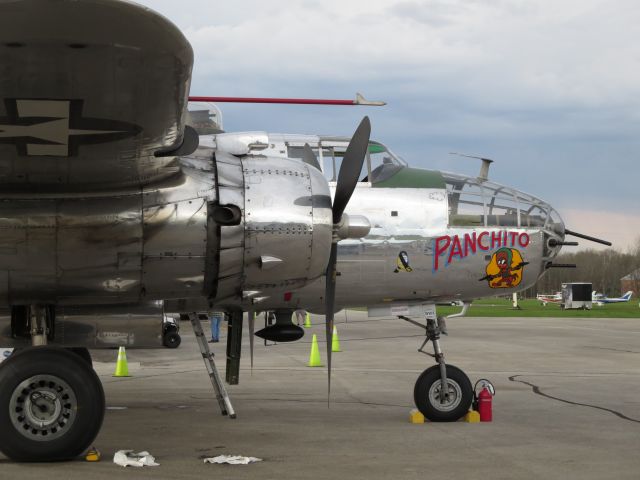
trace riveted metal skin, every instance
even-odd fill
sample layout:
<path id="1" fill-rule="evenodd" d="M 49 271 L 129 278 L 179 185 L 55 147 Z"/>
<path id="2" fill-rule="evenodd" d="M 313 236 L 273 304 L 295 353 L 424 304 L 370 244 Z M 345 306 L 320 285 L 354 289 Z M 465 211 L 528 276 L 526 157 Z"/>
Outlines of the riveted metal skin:
<path id="1" fill-rule="evenodd" d="M 46 198 L 28 198 L 15 194 L 3 196 L 0 223 L 0 265 L 3 271 L 0 293 L 3 305 L 42 303 L 65 305 L 123 303 L 202 295 L 206 252 L 207 202 L 215 198 L 213 178 L 193 169 L 185 168 L 182 172 L 160 183 L 126 193 L 57 195 Z"/>
<path id="2" fill-rule="evenodd" d="M 326 182 L 319 171 L 295 159 L 258 157 L 247 157 L 242 161 L 246 180 L 245 191 L 246 210 L 245 214 L 246 230 L 244 258 L 246 275 L 245 290 L 259 290 L 265 295 L 302 287 L 310 280 L 323 274 L 328 260 L 332 229 L 329 191 Z M 261 258 L 266 255 L 286 260 L 269 269 L 263 268 Z"/>
<path id="3" fill-rule="evenodd" d="M 564 225 L 557 213 L 548 203 L 518 190 L 483 179 L 443 172 L 412 168 L 381 144 L 370 142 L 370 154 L 383 152 L 387 159 L 375 169 L 370 164 L 359 182 L 345 212 L 350 217 L 363 218 L 362 227 L 371 226 L 369 233 L 359 238 L 345 238 L 338 243 L 336 307 L 365 306 L 390 313 L 390 307 L 418 305 L 426 303 L 466 300 L 523 290 L 533 285 L 544 273 L 545 267 L 560 251 L 560 243 L 550 247 L 548 240 L 563 241 Z M 270 155 L 295 155 L 303 163 L 302 147 L 308 143 L 324 169 L 325 178 L 335 178 L 337 160 L 346 147 L 349 138 L 288 134 L 267 134 L 269 147 L 261 152 Z M 324 314 L 325 278 L 294 291 L 288 297 L 272 304 L 271 299 L 264 300 L 261 307 L 303 309 Z M 522 266 L 512 263 L 512 271 L 504 276 L 504 282 L 485 278 L 496 264 L 495 254 L 504 247 L 502 254 L 522 258 Z M 519 278 L 514 284 L 509 277 L 515 275 Z M 336 183 L 330 182 L 333 196 Z"/>
<path id="4" fill-rule="evenodd" d="M 464 300 L 520 291 L 533 285 L 544 272 L 546 263 L 555 257 L 559 249 L 550 250 L 546 244 L 547 239 L 558 234 L 546 228 L 502 227 L 479 227 L 475 228 L 450 226 L 446 191 L 437 189 L 379 189 L 359 184 L 346 210 L 348 215 L 361 215 L 367 218 L 373 227 L 365 238 L 342 240 L 338 245 L 338 253 L 336 302 L 337 308 L 362 305 L 368 306 Z M 513 288 L 492 288 L 486 280 L 482 280 L 494 253 L 502 247 L 518 249 L 526 264 L 521 283 Z M 314 312 L 323 312 L 324 280 L 319 280 L 293 293 L 290 302 L 293 308 L 304 308 Z M 446 239 L 460 239 L 460 250 L 451 255 L 451 245 L 445 249 Z M 407 256 L 409 268 L 399 268 L 398 258 L 402 251 Z M 497 239 L 492 242 L 491 234 Z"/>
<path id="5" fill-rule="evenodd" d="M 217 149 L 210 137 L 191 156 L 175 160 L 180 167 L 176 174 L 140 188 L 101 192 L 31 194 L 12 192 L 2 194 L 0 224 L 0 306 L 46 304 L 71 307 L 83 305 L 96 306 L 134 304 L 158 300 L 168 301 L 171 311 L 184 311 L 190 306 L 203 310 L 212 305 L 241 307 L 253 304 L 255 296 L 279 300 L 284 292 L 303 286 L 324 273 L 331 239 L 330 200 L 328 185 L 319 171 L 296 160 L 255 156 L 238 157 Z M 241 212 L 237 226 L 217 224 L 212 211 L 219 205 L 229 205 Z M 247 291 L 258 292 L 250 298 L 242 293 Z"/>
<path id="6" fill-rule="evenodd" d="M 213 217 L 209 216 L 209 244 L 216 235 L 219 242 L 218 262 L 207 260 L 205 292 L 210 302 L 227 307 L 252 305 L 256 296 L 278 302 L 284 292 L 303 286 L 323 274 L 327 264 L 332 232 L 329 188 L 321 172 L 294 159 L 256 155 L 234 155 L 217 147 L 230 144 L 224 133 L 214 138 L 203 138 L 197 153 L 202 157 L 208 149 L 215 158 L 217 205 L 235 205 L 242 212 L 240 224 L 236 225 L 216 225 Z M 242 293 L 248 291 L 258 292 L 250 298 Z M 273 259 L 265 269 L 265 259 Z M 198 306 L 197 300 L 188 303 L 193 306 Z"/>

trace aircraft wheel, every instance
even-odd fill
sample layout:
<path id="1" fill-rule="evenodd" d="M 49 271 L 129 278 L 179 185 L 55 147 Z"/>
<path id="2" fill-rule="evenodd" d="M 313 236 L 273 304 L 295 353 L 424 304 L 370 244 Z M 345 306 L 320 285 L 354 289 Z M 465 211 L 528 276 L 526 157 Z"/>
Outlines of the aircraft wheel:
<path id="1" fill-rule="evenodd" d="M 440 401 L 441 380 L 440 369 L 438 365 L 434 365 L 423 372 L 416 382 L 414 390 L 414 401 L 421 413 L 428 419 L 435 422 L 451 422 L 459 420 L 468 412 L 473 399 L 473 390 L 470 380 L 462 370 L 452 365 L 446 365 L 448 392 L 445 402 Z"/>
<path id="2" fill-rule="evenodd" d="M 181 343 L 181 338 L 179 334 L 175 331 L 169 331 L 164 334 L 163 341 L 164 345 L 168 348 L 177 348 Z"/>
<path id="3" fill-rule="evenodd" d="M 105 407 L 104 391 L 97 375 L 80 355 L 62 348 L 44 346 L 27 349 L 5 360 L 0 367 L 0 451 L 13 460 L 27 462 L 67 460 L 82 454 L 91 444 L 99 432 L 104 417 Z"/>
<path id="4" fill-rule="evenodd" d="M 70 351 L 81 357 L 91 368 L 92 366 L 92 358 L 90 353 L 88 349 L 83 347 L 71 347 L 66 349 Z"/>
<path id="5" fill-rule="evenodd" d="M 83 347 L 65 347 L 65 349 L 79 356 L 92 368 L 92 358 L 90 353 L 88 349 Z M 10 356 L 13 356 L 23 352 L 31 350 L 33 348 L 41 348 L 39 347 L 16 347 Z"/>

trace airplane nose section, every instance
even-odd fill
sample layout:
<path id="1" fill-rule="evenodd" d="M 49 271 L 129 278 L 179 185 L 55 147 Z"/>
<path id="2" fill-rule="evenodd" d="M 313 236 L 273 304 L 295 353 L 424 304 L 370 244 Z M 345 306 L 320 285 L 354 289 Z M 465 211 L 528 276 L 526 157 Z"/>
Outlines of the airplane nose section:
<path id="1" fill-rule="evenodd" d="M 551 235 L 556 235 L 564 239 L 565 233 L 565 226 L 564 222 L 557 211 L 552 208 L 549 215 L 548 220 L 547 229 Z"/>
<path id="2" fill-rule="evenodd" d="M 577 242 L 565 242 L 565 225 L 559 214 L 555 209 L 551 208 L 549 212 L 547 223 L 544 229 L 544 233 L 546 240 L 547 247 L 549 250 L 549 256 L 554 259 L 559 253 L 562 246 L 569 245 L 577 245 Z"/>

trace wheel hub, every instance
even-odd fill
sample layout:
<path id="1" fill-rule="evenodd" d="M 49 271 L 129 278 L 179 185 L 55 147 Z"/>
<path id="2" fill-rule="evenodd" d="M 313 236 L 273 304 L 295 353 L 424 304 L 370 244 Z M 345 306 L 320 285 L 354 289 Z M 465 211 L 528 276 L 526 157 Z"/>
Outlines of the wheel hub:
<path id="1" fill-rule="evenodd" d="M 77 402 L 75 394 L 68 384 L 58 377 L 51 375 L 36 375 L 25 380 L 18 385 L 12 393 L 9 406 L 11 420 L 16 430 L 29 439 L 39 441 L 49 441 L 65 434 L 75 421 L 77 409 Z"/>
<path id="2" fill-rule="evenodd" d="M 437 409 L 444 412 L 448 412 L 454 410 L 459 405 L 462 400 L 462 392 L 458 383 L 448 378 L 447 383 L 448 390 L 445 394 L 444 402 L 441 398 L 441 390 L 442 382 L 438 380 L 432 383 L 428 393 L 431 404 Z"/>

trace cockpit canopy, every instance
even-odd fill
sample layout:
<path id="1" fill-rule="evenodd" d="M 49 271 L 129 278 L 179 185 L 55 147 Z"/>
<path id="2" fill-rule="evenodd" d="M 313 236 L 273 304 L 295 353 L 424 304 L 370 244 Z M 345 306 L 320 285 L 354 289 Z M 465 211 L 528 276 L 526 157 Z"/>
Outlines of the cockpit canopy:
<path id="1" fill-rule="evenodd" d="M 533 196 L 517 190 L 488 181 L 482 181 L 477 178 L 451 173 L 410 168 L 403 159 L 379 142 L 371 141 L 360 181 L 369 183 L 373 186 L 439 188 L 446 188 L 448 197 L 449 225 L 453 227 L 501 227 L 540 228 L 550 230 L 561 236 L 564 236 L 564 225 L 558 213 L 547 203 Z M 336 180 L 342 158 L 348 144 L 348 139 L 341 137 L 314 137 L 315 142 L 297 142 L 290 138 L 286 141 L 288 157 L 303 158 L 304 143 L 309 143 L 319 161 L 326 178 L 330 181 Z"/>
<path id="2" fill-rule="evenodd" d="M 405 161 L 391 151 L 384 145 L 378 142 L 370 141 L 367 155 L 360 178 L 360 182 L 378 183 L 385 180 L 407 165 Z M 339 137 L 321 137 L 314 143 L 308 142 L 317 158 L 325 177 L 330 181 L 336 181 L 342 160 L 346 151 L 349 142 L 349 138 Z M 287 155 L 291 158 L 303 158 L 304 143 L 290 139 L 286 142 L 287 148 Z"/>
<path id="3" fill-rule="evenodd" d="M 448 200 L 449 227 L 502 227 L 539 228 L 556 233 L 560 237 L 564 237 L 564 225 L 558 213 L 547 203 L 533 196 L 509 187 L 463 175 L 411 167 L 400 157 L 383 144 L 371 140 L 359 181 L 372 187 L 403 188 L 446 189 Z M 304 145 L 309 144 L 325 177 L 330 182 L 335 182 L 350 139 L 346 137 L 286 134 L 274 134 L 263 132 L 246 132 L 225 135 L 244 145 L 241 154 L 250 153 L 304 159 Z"/>
<path id="4" fill-rule="evenodd" d="M 564 225 L 558 213 L 547 203 L 526 193 L 488 181 L 481 181 L 476 178 L 446 172 L 442 172 L 448 194 L 449 222 L 450 226 L 487 227 L 538 227 L 553 231 L 559 235 L 564 235 Z"/>

